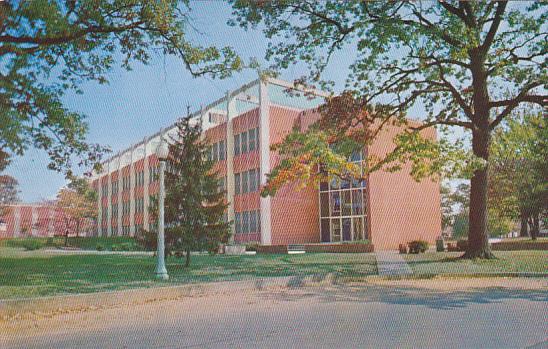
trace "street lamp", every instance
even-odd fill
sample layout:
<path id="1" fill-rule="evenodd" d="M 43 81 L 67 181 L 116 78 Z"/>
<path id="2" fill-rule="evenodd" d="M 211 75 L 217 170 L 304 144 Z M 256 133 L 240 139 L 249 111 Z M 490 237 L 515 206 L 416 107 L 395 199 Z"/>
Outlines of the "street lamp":
<path id="1" fill-rule="evenodd" d="M 164 246 L 164 199 L 165 195 L 164 180 L 164 173 L 166 165 L 166 162 L 169 152 L 168 144 L 162 137 L 156 150 L 156 154 L 160 162 L 159 171 L 159 177 L 158 214 L 158 227 L 157 250 L 157 256 L 156 277 L 167 281 L 169 278 L 165 264 L 164 255 L 165 251 Z"/>

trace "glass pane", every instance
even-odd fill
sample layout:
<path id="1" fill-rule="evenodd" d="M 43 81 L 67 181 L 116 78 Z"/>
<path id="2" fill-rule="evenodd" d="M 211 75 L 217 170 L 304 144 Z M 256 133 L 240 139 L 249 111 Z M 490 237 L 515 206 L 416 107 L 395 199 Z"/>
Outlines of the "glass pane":
<path id="1" fill-rule="evenodd" d="M 332 192 L 330 197 L 331 200 L 330 201 L 331 215 L 334 216 L 340 216 L 341 211 L 340 213 L 341 208 L 340 205 L 341 205 L 340 200 L 340 193 L 338 192 Z"/>
<path id="2" fill-rule="evenodd" d="M 241 152 L 242 154 L 247 152 L 248 150 L 248 141 L 247 132 L 244 132 L 240 134 Z"/>
<path id="3" fill-rule="evenodd" d="M 236 214 L 235 212 L 235 231 L 237 234 L 241 233 L 241 215 L 238 211 Z"/>
<path id="4" fill-rule="evenodd" d="M 242 232 L 245 233 L 249 233 L 249 212 L 247 211 L 242 213 Z"/>
<path id="5" fill-rule="evenodd" d="M 327 191 L 328 189 L 328 183 L 326 182 L 320 182 L 320 191 Z"/>
<path id="6" fill-rule="evenodd" d="M 235 181 L 235 194 L 240 194 L 241 190 L 240 183 L 240 174 L 238 173 L 234 175 Z"/>
<path id="7" fill-rule="evenodd" d="M 256 128 L 255 135 L 256 142 L 256 146 L 258 149 L 260 144 L 259 141 L 259 128 Z"/>
<path id="8" fill-rule="evenodd" d="M 239 134 L 234 136 L 234 154 L 235 156 L 240 154 L 240 136 Z"/>
<path id="9" fill-rule="evenodd" d="M 351 219 L 349 218 L 343 218 L 342 221 L 342 235 L 343 241 L 351 241 L 352 238 L 351 233 Z"/>
<path id="10" fill-rule="evenodd" d="M 335 189 L 339 189 L 340 187 L 340 182 L 338 178 L 333 178 L 330 182 L 330 188 L 331 190 Z"/>
<path id="11" fill-rule="evenodd" d="M 363 213 L 363 204 L 362 200 L 363 196 L 361 190 L 353 190 L 352 193 L 352 214 L 355 215 L 362 215 Z"/>
<path id="12" fill-rule="evenodd" d="M 329 223 L 329 219 L 322 219 L 321 222 L 321 242 L 330 242 L 330 234 Z"/>
<path id="13" fill-rule="evenodd" d="M 321 213 L 321 217 L 328 217 L 329 215 L 329 193 L 321 193 L 320 196 Z"/>
<path id="14" fill-rule="evenodd" d="M 251 211 L 250 214 L 250 226 L 249 231 L 252 232 L 256 232 L 257 230 L 257 222 L 256 211 Z"/>
<path id="15" fill-rule="evenodd" d="M 336 218 L 338 219 L 331 219 L 331 230 L 332 236 L 331 241 L 333 242 L 337 242 L 341 241 L 341 232 L 340 219 Z"/>
<path id="16" fill-rule="evenodd" d="M 344 191 L 342 191 L 342 214 L 343 216 L 347 216 L 351 215 L 351 192 L 348 190 Z"/>
<path id="17" fill-rule="evenodd" d="M 247 193 L 248 191 L 248 173 L 247 171 L 242 173 L 242 183 L 241 192 L 243 193 Z"/>
<path id="18" fill-rule="evenodd" d="M 213 153 L 212 157 L 213 161 L 218 161 L 218 152 L 219 144 L 217 143 L 216 142 L 213 146 Z"/>
<path id="19" fill-rule="evenodd" d="M 256 149 L 255 140 L 255 129 L 250 129 L 248 132 L 249 146 L 249 150 L 250 152 Z"/>
<path id="20" fill-rule="evenodd" d="M 250 170 L 249 173 L 249 190 L 250 192 L 254 192 L 257 191 L 257 184 L 256 180 L 257 178 L 255 172 L 255 170 Z"/>
<path id="21" fill-rule="evenodd" d="M 226 159 L 225 154 L 225 141 L 223 140 L 221 140 L 219 144 L 219 160 L 224 160 Z"/>
<path id="22" fill-rule="evenodd" d="M 353 218 L 353 240 L 362 240 L 364 239 L 363 228 L 363 218 L 355 217 L 357 218 Z"/>

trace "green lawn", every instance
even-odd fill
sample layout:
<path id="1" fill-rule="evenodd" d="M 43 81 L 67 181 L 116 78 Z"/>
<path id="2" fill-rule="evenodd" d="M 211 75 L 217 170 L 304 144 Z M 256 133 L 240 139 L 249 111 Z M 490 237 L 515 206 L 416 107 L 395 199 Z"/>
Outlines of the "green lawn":
<path id="1" fill-rule="evenodd" d="M 154 279 L 155 258 L 148 256 L 103 255 L 81 254 L 59 254 L 42 251 L 26 251 L 5 247 L 0 249 L 0 299 L 45 296 L 60 294 L 83 293 L 153 286 L 243 279 L 257 277 L 324 275 L 328 273 L 336 273 L 341 276 L 363 276 L 377 274 L 375 256 L 371 254 L 317 254 L 283 255 L 227 256 L 211 256 L 207 255 L 193 256 L 190 269 L 181 268 L 182 259 L 169 258 L 166 265 L 171 278 L 167 283 Z"/>
<path id="2" fill-rule="evenodd" d="M 459 273 L 467 274 L 470 273 L 488 273 L 511 272 L 541 272 L 548 273 L 548 252 L 544 251 L 495 251 L 494 253 L 497 259 L 491 260 L 465 260 L 458 258 L 464 253 L 460 252 L 431 252 L 415 255 L 405 255 L 404 258 L 411 267 L 415 274 L 430 274 Z"/>

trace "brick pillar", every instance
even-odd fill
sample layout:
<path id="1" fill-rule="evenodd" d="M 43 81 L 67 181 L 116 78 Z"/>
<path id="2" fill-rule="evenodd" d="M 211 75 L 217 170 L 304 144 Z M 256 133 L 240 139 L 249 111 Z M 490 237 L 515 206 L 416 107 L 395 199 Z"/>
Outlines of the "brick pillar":
<path id="1" fill-rule="evenodd" d="M 130 179 L 130 233 L 129 231 L 130 236 L 135 236 L 135 199 L 134 195 L 135 185 L 135 175 L 134 158 L 134 154 L 135 147 L 133 146 L 130 151 L 130 173 L 129 171 Z"/>
<path id="2" fill-rule="evenodd" d="M 144 181 L 143 192 L 144 208 L 143 213 L 143 229 L 148 231 L 149 229 L 149 183 L 150 179 L 147 153 L 148 140 L 145 136 L 143 143 L 144 150 L 143 161 Z"/>

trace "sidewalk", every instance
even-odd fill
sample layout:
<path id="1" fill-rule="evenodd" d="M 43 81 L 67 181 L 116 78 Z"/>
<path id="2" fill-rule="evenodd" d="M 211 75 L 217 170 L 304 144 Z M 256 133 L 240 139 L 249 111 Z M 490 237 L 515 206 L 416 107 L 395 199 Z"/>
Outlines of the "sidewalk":
<path id="1" fill-rule="evenodd" d="M 396 251 L 380 251 L 375 253 L 376 258 L 377 262 L 378 274 L 380 276 L 389 276 L 410 275 L 413 273 L 410 267 L 400 254 Z"/>

